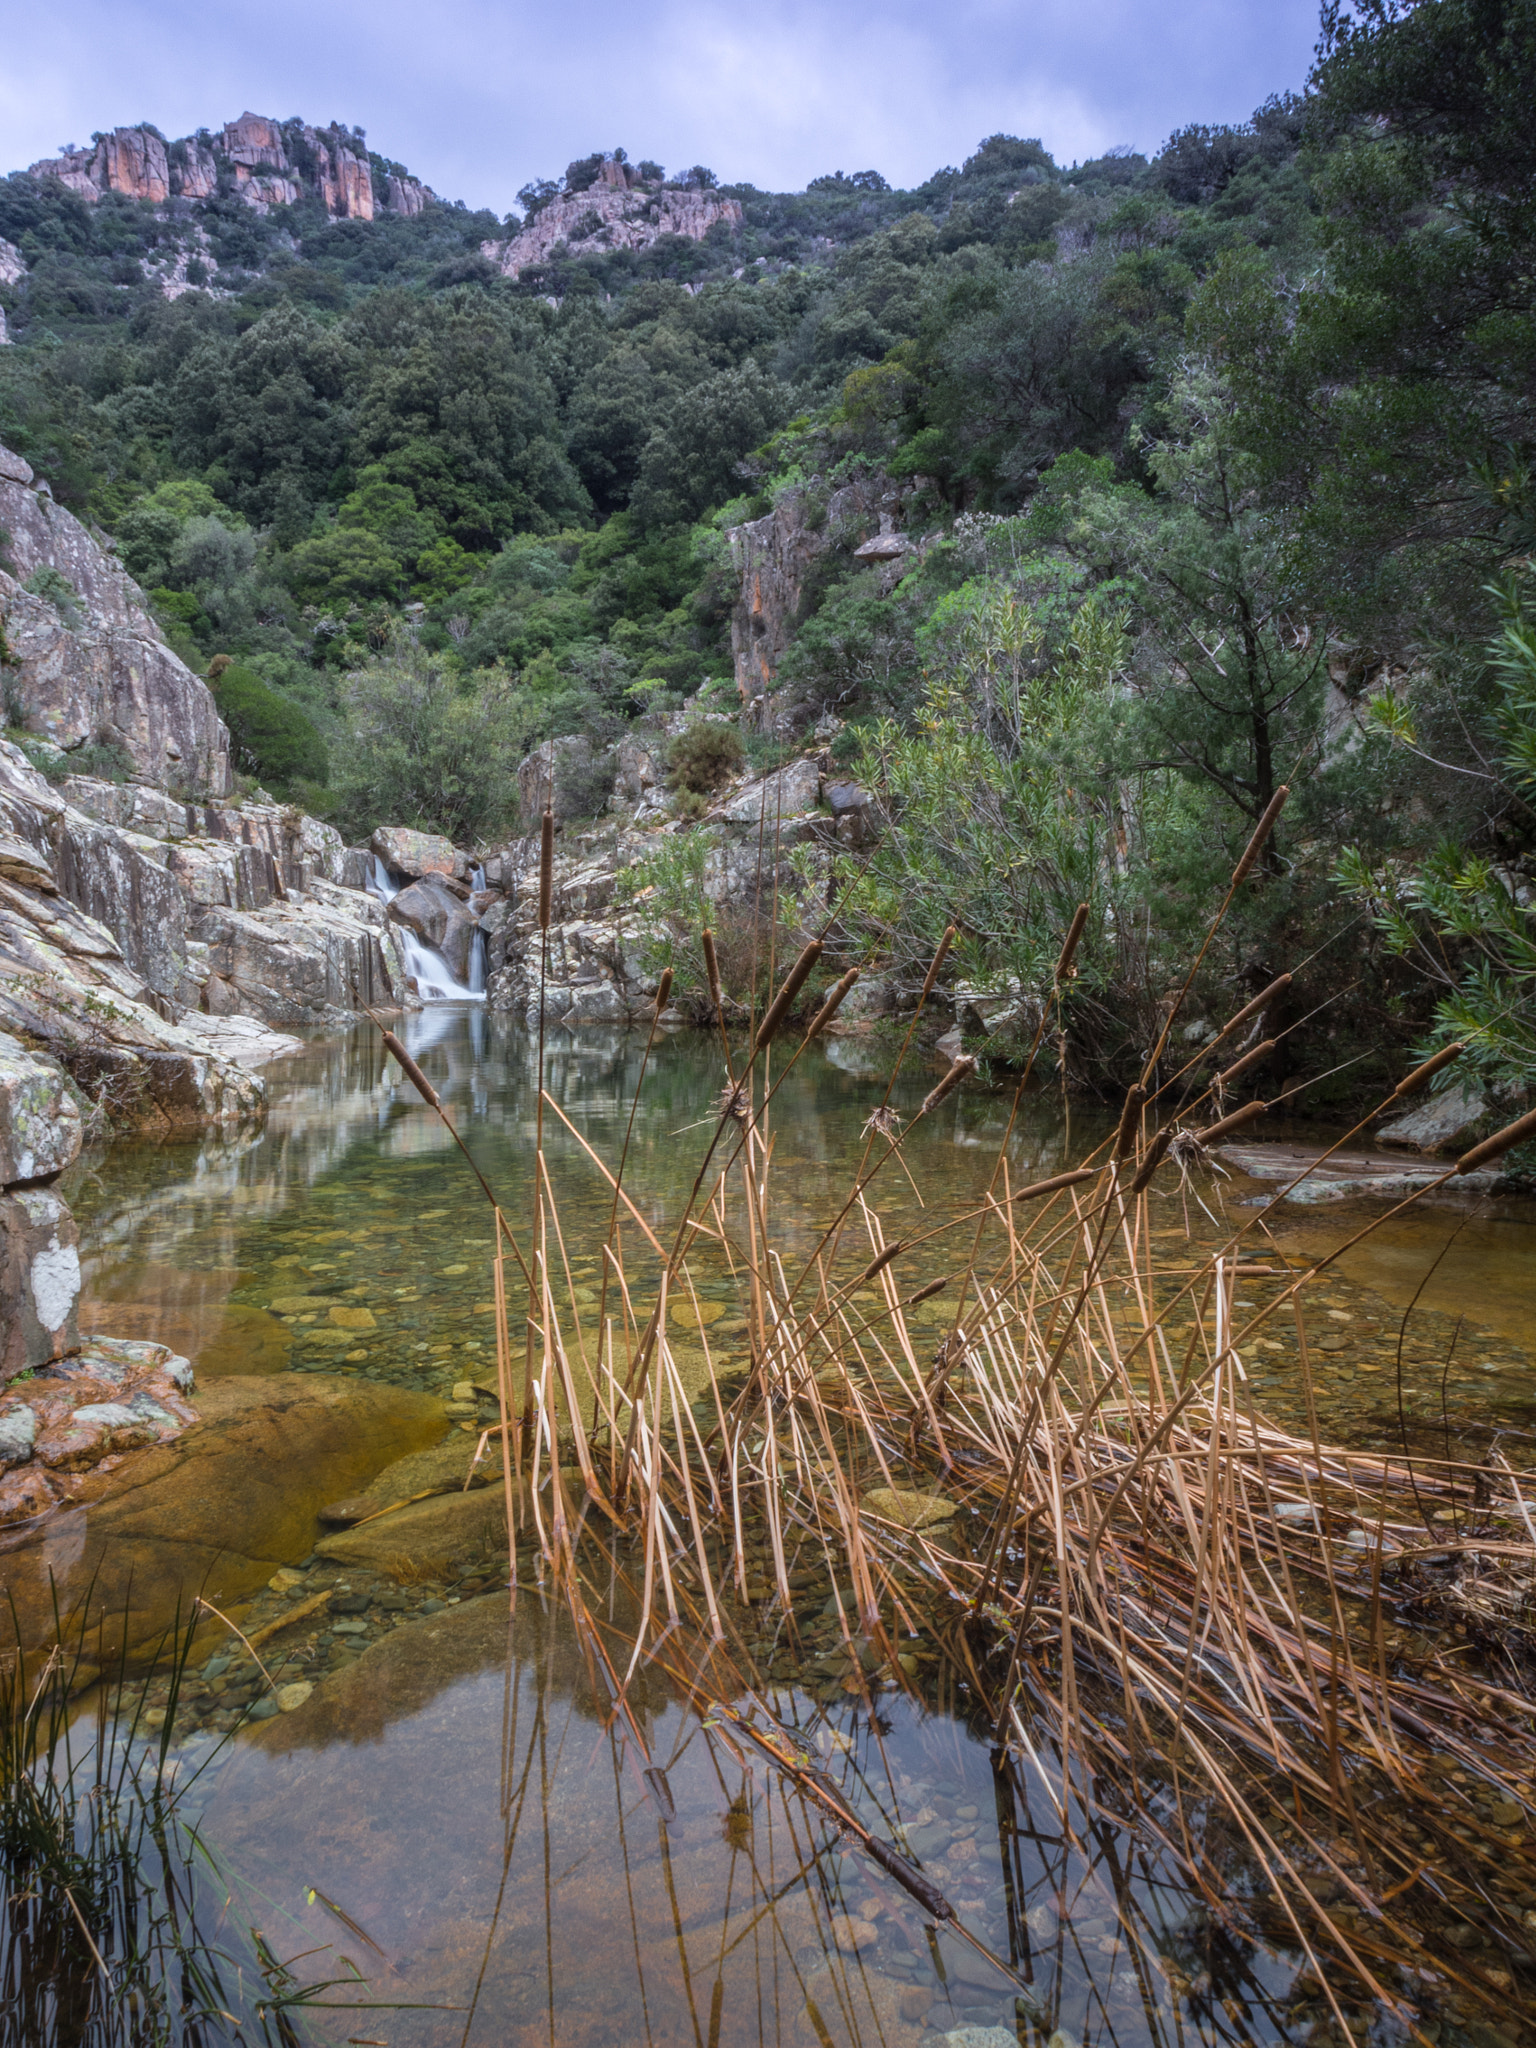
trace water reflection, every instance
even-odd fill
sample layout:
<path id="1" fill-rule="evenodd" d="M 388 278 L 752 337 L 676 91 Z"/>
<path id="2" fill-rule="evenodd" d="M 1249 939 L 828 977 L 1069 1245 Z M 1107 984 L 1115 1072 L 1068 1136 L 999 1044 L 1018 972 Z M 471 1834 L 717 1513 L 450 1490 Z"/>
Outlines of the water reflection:
<path id="1" fill-rule="evenodd" d="M 317 1949 L 309 1968 L 328 1977 L 348 1955 L 372 1978 L 372 1996 L 438 2008 L 339 2022 L 339 2038 L 387 2038 L 392 2048 L 542 2042 L 609 2048 L 625 2043 L 876 2043 L 913 2048 L 947 2034 L 956 2048 L 994 2048 L 1064 2032 L 1075 2042 L 1244 2041 L 1282 2037 L 1297 1964 L 1282 1948 L 1215 1925 L 1146 1843 L 1057 1811 L 1042 1784 L 994 1774 L 986 1746 L 962 1721 L 892 1695 L 873 1715 L 849 1705 L 824 1713 L 790 1690 L 770 1702 L 827 1780 L 876 1834 L 904 1843 L 1003 1969 L 925 1914 L 768 1763 L 736 1744 L 653 1666 L 631 1694 L 629 1723 L 609 1712 L 565 1615 L 525 1594 L 511 1623 L 495 1598 L 398 1631 L 301 1709 L 244 1741 L 214 1777 L 205 1812 L 209 1837 L 258 1894 L 288 1953 Z M 1227 1860 L 1237 1904 L 1244 1886 L 1240 1850 Z"/>
<path id="2" fill-rule="evenodd" d="M 68 1192 L 83 1226 L 87 1328 L 163 1338 L 192 1356 L 205 1376 L 284 1369 L 350 1371 L 401 1384 L 441 1389 L 480 1365 L 489 1346 L 489 1229 L 483 1201 L 441 1124 L 387 1060 L 372 1025 L 360 1025 L 270 1070 L 273 1105 L 264 1131 L 239 1140 L 121 1144 L 74 1170 Z M 1321 1412 L 1330 1431 L 1360 1442 L 1398 1441 L 1402 1428 L 1489 1416 L 1518 1429 L 1536 1422 L 1536 1391 L 1524 1347 L 1536 1302 L 1536 1236 L 1522 1206 L 1412 1212 L 1363 1242 L 1309 1299 Z M 434 1005 L 401 1026 L 514 1220 L 529 1206 L 537 1112 L 536 1048 L 523 1030 L 475 1005 Z M 888 1063 L 863 1042 L 836 1042 L 805 1054 L 777 1095 L 768 1119 L 775 1155 L 775 1233 L 787 1257 L 810 1251 L 854 1173 L 865 1119 L 883 1094 Z M 655 1047 L 629 1149 L 627 1183 L 648 1225 L 663 1235 L 682 1210 L 717 1106 L 721 1064 L 713 1043 L 689 1033 Z M 912 1133 L 903 1153 L 912 1180 L 892 1165 L 872 1190 L 890 1235 L 918 1235 L 984 1190 L 1008 1122 L 1005 1100 L 960 1091 Z M 618 1157 L 644 1050 L 641 1035 L 617 1031 L 551 1039 L 548 1091 L 602 1158 Z M 596 1304 L 611 1195 L 574 1137 L 549 1113 L 545 1141 L 581 1316 Z M 1106 1118 L 1044 1091 L 1029 1098 L 1007 1149 L 1014 1185 L 1060 1170 L 1099 1137 Z M 1202 1243 L 1251 1213 L 1255 1184 L 1238 1177 L 1153 1195 L 1153 1254 L 1161 1265 L 1187 1257 L 1186 1225 Z M 1294 1332 L 1283 1317 L 1253 1345 L 1246 1363 L 1266 1405 L 1281 1419 L 1305 1418 Z M 1356 1203 L 1322 1212 L 1284 1205 L 1267 1225 L 1271 1244 L 1304 1258 L 1332 1248 L 1384 1206 Z M 721 1318 L 710 1334 L 728 1362 L 741 1306 L 731 1275 L 700 1252 L 694 1278 Z M 909 1119 L 931 1077 L 917 1065 L 892 1094 L 897 1113 Z M 1414 1308 L 1403 1351 L 1402 1416 L 1398 1411 L 1400 1318 Z M 917 1314 L 943 1323 L 942 1302 Z"/>

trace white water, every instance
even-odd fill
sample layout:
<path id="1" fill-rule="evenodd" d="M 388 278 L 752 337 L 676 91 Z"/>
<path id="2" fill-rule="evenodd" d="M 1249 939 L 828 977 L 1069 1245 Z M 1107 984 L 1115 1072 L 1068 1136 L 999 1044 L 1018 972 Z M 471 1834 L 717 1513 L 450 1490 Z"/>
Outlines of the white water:
<path id="1" fill-rule="evenodd" d="M 469 987 L 472 994 L 483 995 L 486 987 L 487 971 L 487 939 L 483 931 L 477 929 L 472 937 L 469 976 Z M 487 887 L 484 867 L 478 864 L 471 868 L 470 883 L 472 891 L 479 893 Z"/>
<path id="2" fill-rule="evenodd" d="M 407 973 L 415 980 L 418 995 L 423 1002 L 485 1001 L 485 936 L 477 931 L 473 936 L 469 985 L 457 981 L 442 954 L 403 924 L 393 923 Z M 399 892 L 380 856 L 370 855 L 366 890 L 387 906 Z M 483 870 L 474 870 L 480 876 L 483 887 Z"/>

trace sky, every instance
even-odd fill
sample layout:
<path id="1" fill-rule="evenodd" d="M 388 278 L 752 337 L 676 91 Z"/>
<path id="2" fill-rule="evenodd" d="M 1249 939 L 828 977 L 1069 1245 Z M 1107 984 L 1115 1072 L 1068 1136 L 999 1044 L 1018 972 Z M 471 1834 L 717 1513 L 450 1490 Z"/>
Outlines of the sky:
<path id="1" fill-rule="evenodd" d="M 1316 32 L 1317 0 L 757 0 L 745 7 L 708 0 L 583 0 L 579 8 L 525 0 L 239 0 L 72 0 L 68 8 L 1 0 L 0 171 L 18 169 L 100 129 L 150 120 L 172 139 L 250 111 L 365 127 L 371 148 L 404 163 L 443 196 L 507 213 L 527 179 L 559 175 L 571 158 L 620 145 L 677 170 L 702 161 L 723 180 L 788 191 L 827 171 L 874 169 L 903 186 L 962 159 L 991 132 L 1038 136 L 1063 164 L 1125 144 L 1150 152 L 1182 124 L 1242 120 L 1272 92 L 1303 85 Z"/>

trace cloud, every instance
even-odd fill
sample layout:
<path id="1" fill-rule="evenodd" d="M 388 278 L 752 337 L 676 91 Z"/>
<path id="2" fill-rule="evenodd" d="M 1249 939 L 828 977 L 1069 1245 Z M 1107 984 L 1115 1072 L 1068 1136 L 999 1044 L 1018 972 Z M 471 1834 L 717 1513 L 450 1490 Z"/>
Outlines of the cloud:
<path id="1" fill-rule="evenodd" d="M 170 137 L 221 124 L 244 109 L 365 125 L 373 147 L 405 162 L 444 195 L 505 212 L 528 177 L 558 174 L 572 156 L 619 144 L 678 168 L 696 161 L 768 189 L 796 189 L 823 170 L 877 168 L 895 183 L 912 184 L 998 130 L 1038 136 L 1067 163 L 1122 142 L 1149 150 L 1185 122 L 1240 120 L 1271 92 L 1302 85 L 1315 32 L 1315 0 L 953 0 L 941 10 L 926 0 L 763 0 L 751 11 L 701 8 L 695 0 L 659 0 L 646 10 L 611 0 L 558 11 L 523 0 L 445 0 L 428 12 L 415 0 L 268 0 L 264 6 L 76 0 L 68 10 L 34 8 L 12 15 L 0 92 L 0 126 L 15 168 L 102 128 L 151 119 Z"/>

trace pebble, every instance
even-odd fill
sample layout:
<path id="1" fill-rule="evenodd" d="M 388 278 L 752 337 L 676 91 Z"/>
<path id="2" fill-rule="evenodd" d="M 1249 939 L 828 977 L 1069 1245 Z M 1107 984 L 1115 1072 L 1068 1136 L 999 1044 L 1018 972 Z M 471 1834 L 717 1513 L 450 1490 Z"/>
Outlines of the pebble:
<path id="1" fill-rule="evenodd" d="M 831 1917 L 830 1930 L 834 1945 L 845 1954 L 855 1953 L 859 1947 L 874 1944 L 877 1939 L 877 1931 L 874 1925 L 868 1921 L 845 1914 L 836 1914 Z"/>
<path id="2" fill-rule="evenodd" d="M 254 1720 L 263 1720 L 275 1717 L 279 1711 L 279 1706 L 276 1700 L 269 1697 L 255 1701 L 247 1710 L 247 1718 Z"/>
<path id="3" fill-rule="evenodd" d="M 274 1696 L 279 1712 L 288 1713 L 303 1705 L 315 1689 L 310 1681 L 296 1681 L 278 1687 Z"/>
<path id="4" fill-rule="evenodd" d="M 368 1624 L 362 1618 L 345 1617 L 332 1624 L 331 1633 L 335 1635 L 353 1635 L 366 1633 Z"/>

